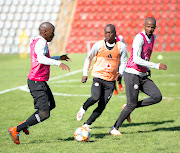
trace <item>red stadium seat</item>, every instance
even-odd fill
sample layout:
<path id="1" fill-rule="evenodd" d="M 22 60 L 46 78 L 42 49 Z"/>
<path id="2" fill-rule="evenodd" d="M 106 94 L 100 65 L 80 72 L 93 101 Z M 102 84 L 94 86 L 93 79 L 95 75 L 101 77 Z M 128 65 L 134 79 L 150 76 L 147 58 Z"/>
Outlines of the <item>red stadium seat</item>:
<path id="1" fill-rule="evenodd" d="M 173 35 L 174 33 L 174 28 L 172 27 L 168 27 L 167 32 L 168 35 Z"/>
<path id="2" fill-rule="evenodd" d="M 169 27 L 173 27 L 175 24 L 173 19 L 169 19 L 168 21 L 168 25 Z"/>
<path id="3" fill-rule="evenodd" d="M 167 11 L 163 11 L 161 15 L 162 19 L 168 19 L 168 12 Z"/>
<path id="4" fill-rule="evenodd" d="M 155 12 L 153 16 L 155 19 L 159 19 L 161 16 L 160 12 L 158 11 L 156 12 Z"/>
<path id="5" fill-rule="evenodd" d="M 174 38 L 174 42 L 178 44 L 180 41 L 180 35 L 175 35 Z"/>
<path id="6" fill-rule="evenodd" d="M 179 45 L 174 45 L 173 47 L 173 51 L 178 52 L 180 51 L 180 49 Z"/>
<path id="7" fill-rule="evenodd" d="M 180 19 L 177 19 L 176 22 L 176 26 L 179 27 L 180 27 Z"/>
<path id="8" fill-rule="evenodd" d="M 156 48 L 156 49 L 158 52 L 162 52 L 163 50 L 163 49 L 162 45 L 158 45 Z"/>
<path id="9" fill-rule="evenodd" d="M 170 35 L 166 37 L 166 43 L 171 44 L 173 41 L 173 39 L 171 35 Z"/>
<path id="10" fill-rule="evenodd" d="M 171 52 L 173 49 L 171 45 L 166 45 L 164 50 L 168 52 Z"/>
<path id="11" fill-rule="evenodd" d="M 157 39 L 158 44 L 161 45 L 164 43 L 165 43 L 165 41 L 164 36 L 159 36 Z"/>
<path id="12" fill-rule="evenodd" d="M 162 10 L 162 6 L 157 4 L 156 2 L 155 4 L 155 9 L 154 7 L 155 11 L 155 16 L 156 14 L 157 13 Z"/>
<path id="13" fill-rule="evenodd" d="M 159 34 L 163 35 L 166 34 L 166 29 L 165 28 L 167 27 L 161 27 L 159 33 Z"/>
<path id="14" fill-rule="evenodd" d="M 175 11 L 176 9 L 176 4 L 174 4 L 170 3 L 169 6 L 169 10 L 171 11 Z"/>
<path id="15" fill-rule="evenodd" d="M 165 18 L 164 20 L 162 19 L 160 23 L 160 26 L 163 27 L 167 26 L 167 20 Z"/>
<path id="16" fill-rule="evenodd" d="M 175 29 L 174 33 L 177 35 L 180 35 L 180 27 L 176 26 Z"/>
<path id="17" fill-rule="evenodd" d="M 173 11 L 169 12 L 169 18 L 174 19 L 176 15 L 174 11 L 172 12 Z"/>
<path id="18" fill-rule="evenodd" d="M 146 10 L 146 5 L 141 5 L 140 8 L 139 8 L 141 12 L 145 12 Z"/>
<path id="19" fill-rule="evenodd" d="M 168 4 L 163 3 L 162 10 L 164 11 L 168 11 L 169 7 L 168 9 Z"/>
<path id="20" fill-rule="evenodd" d="M 178 11 L 176 13 L 176 18 L 179 19 L 180 19 L 180 11 Z M 178 9 L 180 10 L 180 8 Z"/>

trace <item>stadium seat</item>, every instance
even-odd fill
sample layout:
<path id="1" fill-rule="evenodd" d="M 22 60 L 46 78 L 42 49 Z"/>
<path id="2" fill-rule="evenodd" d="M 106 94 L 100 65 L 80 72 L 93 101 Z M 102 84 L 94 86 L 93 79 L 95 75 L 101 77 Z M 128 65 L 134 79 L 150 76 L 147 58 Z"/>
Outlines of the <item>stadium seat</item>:
<path id="1" fill-rule="evenodd" d="M 161 44 L 159 45 L 158 45 L 156 49 L 157 49 L 158 52 L 162 52 L 163 50 L 163 48 Z"/>
<path id="2" fill-rule="evenodd" d="M 162 3 L 163 5 L 162 4 L 162 9 L 164 12 L 168 11 L 168 4 L 164 3 Z"/>
<path id="3" fill-rule="evenodd" d="M 168 18 L 168 12 L 166 10 L 162 12 L 161 15 L 162 19 L 163 19 L 167 20 Z"/>
<path id="4" fill-rule="evenodd" d="M 180 19 L 177 19 L 175 24 L 176 24 L 177 27 L 180 27 Z"/>
<path id="5" fill-rule="evenodd" d="M 176 11 L 176 4 L 174 4 L 170 3 L 169 6 L 169 10 L 172 11 Z"/>
<path id="6" fill-rule="evenodd" d="M 174 11 L 170 11 L 172 12 L 169 12 L 169 17 L 170 19 L 174 19 L 175 17 L 176 16 Z"/>
<path id="7" fill-rule="evenodd" d="M 171 52 L 173 49 L 171 45 L 166 45 L 164 50 L 168 52 Z"/>
<path id="8" fill-rule="evenodd" d="M 170 36 L 167 36 L 165 41 L 167 41 L 165 42 L 169 44 L 173 43 L 173 39 L 171 35 L 169 35 Z"/>
<path id="9" fill-rule="evenodd" d="M 5 54 L 9 54 L 11 51 L 11 47 L 9 45 L 5 45 L 7 46 L 4 46 L 3 53 Z"/>
<path id="10" fill-rule="evenodd" d="M 173 35 L 174 33 L 174 28 L 172 27 L 168 27 L 167 30 L 167 34 L 169 35 Z"/>
<path id="11" fill-rule="evenodd" d="M 178 52 L 180 51 L 180 49 L 179 45 L 174 45 L 173 47 L 173 51 Z"/>
<path id="12" fill-rule="evenodd" d="M 180 40 L 180 35 L 175 35 L 174 38 L 174 42 L 177 44 L 179 44 Z"/>
<path id="13" fill-rule="evenodd" d="M 180 27 L 176 26 L 174 32 L 176 35 L 180 35 Z"/>
<path id="14" fill-rule="evenodd" d="M 170 27 L 174 27 L 175 24 L 173 19 L 169 19 L 168 22 L 168 26 Z"/>

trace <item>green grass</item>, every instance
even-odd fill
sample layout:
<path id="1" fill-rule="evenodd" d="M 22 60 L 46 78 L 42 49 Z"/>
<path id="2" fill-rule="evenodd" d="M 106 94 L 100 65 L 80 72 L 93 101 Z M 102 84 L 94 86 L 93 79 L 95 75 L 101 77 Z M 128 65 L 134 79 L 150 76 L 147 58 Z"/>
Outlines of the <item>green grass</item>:
<path id="1" fill-rule="evenodd" d="M 158 53 L 153 53 L 151 61 L 165 63 L 168 67 L 168 71 L 152 70 L 152 78 L 162 92 L 163 98 L 162 102 L 152 106 L 137 109 L 131 114 L 132 122 L 130 125 L 125 121 L 119 130 L 124 134 L 121 136 L 112 136 L 108 135 L 110 128 L 114 123 L 120 114 L 122 104 L 126 103 L 125 91 L 117 96 L 113 96 L 107 106 L 103 113 L 92 125 L 91 138 L 89 143 L 81 143 L 74 141 L 73 134 L 76 128 L 82 125 L 90 115 L 97 104 L 96 104 L 88 109 L 82 121 L 78 122 L 76 119 L 76 113 L 88 97 L 90 94 L 90 90 L 92 81 L 92 77 L 89 76 L 88 82 L 82 85 L 81 80 L 82 72 L 67 76 L 63 76 L 68 73 L 55 66 L 51 66 L 51 78 L 58 76 L 62 76 L 61 78 L 50 81 L 48 83 L 53 93 L 55 93 L 56 107 L 51 113 L 51 117 L 47 120 L 30 128 L 30 135 L 27 136 L 21 131 L 20 140 L 21 144 L 19 145 L 14 144 L 8 133 L 8 127 L 15 126 L 20 122 L 26 119 L 35 111 L 33 105 L 33 100 L 29 92 L 26 92 L 19 89 L 2 94 L 0 94 L 0 147 L 0 152 L 6 153 L 4 152 L 13 153 L 11 152 L 29 153 L 33 152 L 40 153 L 50 152 L 51 153 L 80 153 L 84 152 L 93 153 L 108 153 L 112 152 L 127 153 L 173 153 L 180 152 L 180 123 L 179 112 L 180 106 L 179 102 L 180 98 L 180 70 L 179 52 L 175 53 L 160 53 L 164 57 L 161 61 L 157 59 Z M 15 88 L 19 86 L 26 85 L 27 78 L 30 68 L 30 58 L 24 59 L 20 59 L 18 55 L 0 55 L 0 92 L 9 89 Z M 82 69 L 86 54 L 68 54 L 73 61 L 66 63 L 71 67 L 71 72 Z M 75 96 L 67 96 L 57 95 L 61 93 L 64 94 L 70 94 Z M 144 94 L 140 93 L 140 99 L 146 97 Z M 67 81 L 70 80 L 73 82 L 59 82 L 62 81 Z"/>

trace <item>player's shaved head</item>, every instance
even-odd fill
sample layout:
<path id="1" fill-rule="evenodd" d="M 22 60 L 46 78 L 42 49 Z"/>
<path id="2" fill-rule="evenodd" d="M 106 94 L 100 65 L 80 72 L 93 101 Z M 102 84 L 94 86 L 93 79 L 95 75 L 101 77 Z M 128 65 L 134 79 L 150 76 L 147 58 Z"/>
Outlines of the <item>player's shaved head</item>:
<path id="1" fill-rule="evenodd" d="M 145 25 L 150 24 L 154 24 L 156 27 L 156 22 L 155 18 L 151 17 L 149 17 L 145 19 L 145 24 L 144 22 Z"/>
<path id="2" fill-rule="evenodd" d="M 49 22 L 44 22 L 40 24 L 39 28 L 39 32 L 41 36 L 49 42 L 53 39 L 54 35 L 54 33 L 55 27 Z"/>
<path id="3" fill-rule="evenodd" d="M 144 26 L 145 32 L 148 37 L 151 38 L 152 35 L 156 27 L 156 22 L 155 18 L 151 17 L 149 17 L 145 19 Z"/>
<path id="4" fill-rule="evenodd" d="M 39 27 L 40 34 L 44 31 L 46 31 L 52 28 L 54 29 L 54 26 L 49 22 L 45 22 L 41 23 L 41 25 Z"/>

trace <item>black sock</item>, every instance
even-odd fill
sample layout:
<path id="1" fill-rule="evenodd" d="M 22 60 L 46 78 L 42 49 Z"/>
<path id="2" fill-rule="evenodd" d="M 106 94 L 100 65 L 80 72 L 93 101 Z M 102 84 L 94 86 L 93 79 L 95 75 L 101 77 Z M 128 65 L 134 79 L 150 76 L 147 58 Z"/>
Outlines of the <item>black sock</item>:
<path id="1" fill-rule="evenodd" d="M 37 121 L 37 118 L 34 116 L 39 113 L 39 110 L 37 110 L 34 114 L 27 119 L 23 124 L 17 126 L 17 132 L 19 132 L 24 129 L 28 127 L 36 124 L 40 122 Z"/>

